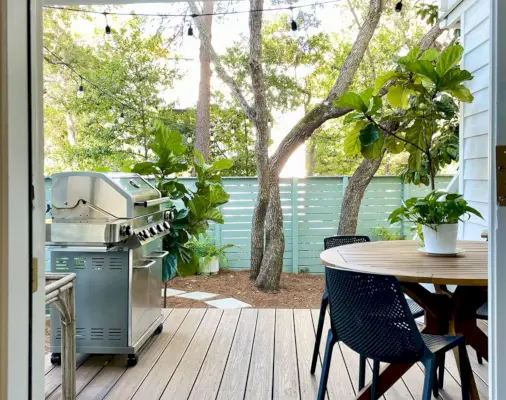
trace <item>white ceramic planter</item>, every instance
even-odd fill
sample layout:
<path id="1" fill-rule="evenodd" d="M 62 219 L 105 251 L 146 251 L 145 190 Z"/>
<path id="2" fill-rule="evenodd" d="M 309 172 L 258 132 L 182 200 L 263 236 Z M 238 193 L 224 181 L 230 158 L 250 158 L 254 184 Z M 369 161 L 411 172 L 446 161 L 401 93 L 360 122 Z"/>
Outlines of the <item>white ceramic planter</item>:
<path id="1" fill-rule="evenodd" d="M 213 257 L 212 259 L 205 263 L 204 262 L 204 258 L 201 258 L 199 265 L 199 273 L 203 275 L 215 274 L 219 272 L 219 261 L 217 257 Z"/>
<path id="2" fill-rule="evenodd" d="M 458 228 L 458 224 L 444 224 L 442 225 L 438 225 L 435 230 L 430 227 L 423 225 L 423 230 L 425 249 L 428 253 L 437 254 L 456 254 L 456 247 Z"/>

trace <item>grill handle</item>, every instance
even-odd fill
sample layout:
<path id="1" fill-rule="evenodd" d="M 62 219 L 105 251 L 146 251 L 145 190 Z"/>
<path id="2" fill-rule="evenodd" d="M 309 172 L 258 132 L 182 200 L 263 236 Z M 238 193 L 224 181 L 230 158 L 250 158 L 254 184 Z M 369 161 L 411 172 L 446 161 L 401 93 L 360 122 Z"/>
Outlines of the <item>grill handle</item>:
<path id="1" fill-rule="evenodd" d="M 167 203 L 172 201 L 170 197 L 162 197 L 162 198 L 144 201 L 135 202 L 134 205 L 136 207 L 149 207 Z"/>
<path id="2" fill-rule="evenodd" d="M 144 264 L 140 265 L 133 264 L 133 269 L 148 269 L 157 262 L 155 261 L 157 260 L 152 260 Z"/>
<path id="3" fill-rule="evenodd" d="M 149 259 L 162 259 L 170 253 L 167 251 L 159 251 L 157 252 L 153 252 L 147 255 L 146 257 Z"/>

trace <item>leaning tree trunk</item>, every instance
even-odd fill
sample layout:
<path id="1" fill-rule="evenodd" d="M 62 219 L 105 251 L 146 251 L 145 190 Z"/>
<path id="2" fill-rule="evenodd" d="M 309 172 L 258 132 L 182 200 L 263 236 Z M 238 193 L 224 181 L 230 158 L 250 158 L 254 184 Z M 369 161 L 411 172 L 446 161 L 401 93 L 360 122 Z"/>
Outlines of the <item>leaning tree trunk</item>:
<path id="1" fill-rule="evenodd" d="M 200 73 L 199 94 L 196 113 L 196 127 L 195 148 L 201 152 L 207 163 L 209 161 L 210 143 L 210 111 L 211 89 L 211 77 L 212 73 L 211 66 L 211 59 L 208 46 L 205 41 L 200 41 Z M 208 34 L 211 41 L 212 21 L 212 15 L 207 15 L 203 17 L 203 24 Z M 203 14 L 212 14 L 213 10 L 213 1 L 203 1 Z"/>
<path id="2" fill-rule="evenodd" d="M 382 162 L 383 155 L 375 159 L 364 159 L 354 173 L 350 178 L 346 187 L 343 199 L 341 211 L 341 216 L 337 235 L 354 235 L 356 232 L 359 211 L 362 199 L 364 195 L 368 185 L 377 171 Z"/>
<path id="3" fill-rule="evenodd" d="M 264 250 L 264 236 L 265 220 L 267 209 L 269 202 L 269 163 L 268 150 L 270 133 L 268 124 L 269 118 L 269 112 L 267 107 L 266 92 L 262 63 L 262 12 L 252 12 L 249 19 L 250 39 L 249 69 L 253 88 L 254 105 L 253 122 L 257 132 L 255 148 L 255 152 L 258 180 L 258 195 L 252 222 L 251 245 L 251 264 L 250 277 L 252 280 L 257 278 L 263 262 Z M 250 0 L 250 10 L 262 10 L 264 5 L 264 0 Z"/>
<path id="4" fill-rule="evenodd" d="M 316 139 L 313 135 L 308 141 L 306 151 L 306 175 L 309 177 L 314 175 L 315 166 L 316 162 L 315 158 L 316 144 Z"/>
<path id="5" fill-rule="evenodd" d="M 271 173 L 269 182 L 270 188 L 270 193 L 269 204 L 265 226 L 266 236 L 266 246 L 263 258 L 262 267 L 256 281 L 256 285 L 259 289 L 270 291 L 278 289 L 282 270 L 284 250 L 285 245 L 283 229 L 283 214 L 280 200 L 279 183 L 279 173 Z"/>

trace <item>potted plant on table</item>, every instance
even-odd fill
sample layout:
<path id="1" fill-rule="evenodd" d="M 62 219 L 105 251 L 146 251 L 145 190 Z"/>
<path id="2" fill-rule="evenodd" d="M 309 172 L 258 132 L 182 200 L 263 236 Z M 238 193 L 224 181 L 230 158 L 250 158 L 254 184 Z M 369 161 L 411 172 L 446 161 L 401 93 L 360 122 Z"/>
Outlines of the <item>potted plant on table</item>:
<path id="1" fill-rule="evenodd" d="M 391 223 L 396 223 L 404 221 L 422 225 L 424 243 L 426 252 L 430 254 L 456 254 L 457 250 L 456 245 L 458 229 L 458 222 L 468 219 L 473 215 L 483 218 L 479 211 L 469 206 L 466 200 L 459 194 L 448 193 L 441 191 L 433 191 L 423 198 L 419 198 L 415 197 L 405 201 L 402 206 L 394 210 L 388 218 Z"/>
<path id="2" fill-rule="evenodd" d="M 199 259 L 199 268 L 198 272 L 203 275 L 215 274 L 218 273 L 220 265 L 224 268 L 228 268 L 228 260 L 225 251 L 227 249 L 234 246 L 230 244 L 224 245 L 216 245 L 213 240 L 214 239 L 205 234 L 191 239 L 187 245 Z"/>

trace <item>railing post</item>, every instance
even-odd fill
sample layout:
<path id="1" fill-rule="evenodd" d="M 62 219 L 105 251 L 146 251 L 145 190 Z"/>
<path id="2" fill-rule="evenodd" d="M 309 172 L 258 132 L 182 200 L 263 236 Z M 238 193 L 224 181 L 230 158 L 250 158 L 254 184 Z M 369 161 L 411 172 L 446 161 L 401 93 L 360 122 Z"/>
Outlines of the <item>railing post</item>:
<path id="1" fill-rule="evenodd" d="M 298 273 L 299 269 L 298 268 L 298 178 L 293 176 L 292 181 L 291 206 L 292 214 L 292 273 Z"/>

